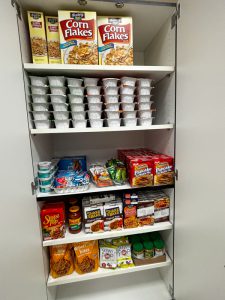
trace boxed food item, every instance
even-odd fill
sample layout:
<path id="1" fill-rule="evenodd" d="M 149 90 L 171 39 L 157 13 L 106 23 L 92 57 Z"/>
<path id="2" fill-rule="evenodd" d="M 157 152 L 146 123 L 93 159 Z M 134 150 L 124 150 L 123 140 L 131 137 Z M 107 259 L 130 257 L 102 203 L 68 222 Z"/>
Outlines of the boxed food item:
<path id="1" fill-rule="evenodd" d="M 42 12 L 40 12 L 28 11 L 28 20 L 30 36 L 31 46 L 32 53 L 33 63 L 42 64 L 48 64 L 47 46 L 46 41 L 46 37 L 44 20 L 44 16 Z"/>
<path id="2" fill-rule="evenodd" d="M 106 240 L 101 240 L 99 241 L 100 259 L 100 267 L 110 269 L 115 269 L 117 266 L 117 247 L 113 245 Z"/>
<path id="3" fill-rule="evenodd" d="M 68 157 L 61 158 L 58 164 L 59 171 L 60 170 L 72 170 L 77 172 L 82 171 L 87 171 L 86 160 L 86 156 L 68 156 Z"/>
<path id="4" fill-rule="evenodd" d="M 123 197 L 123 205 L 124 223 L 124 228 L 133 228 L 138 227 L 137 210 L 138 200 L 138 196 L 135 194 L 126 193 Z"/>
<path id="5" fill-rule="evenodd" d="M 75 259 L 75 269 L 78 274 L 84 274 L 97 271 L 98 270 L 99 262 L 99 256 L 98 241 L 94 240 L 96 241 L 88 241 L 76 243 L 74 243 Z"/>
<path id="6" fill-rule="evenodd" d="M 83 209 L 83 217 L 84 227 L 85 233 L 97 233 L 104 232 L 104 223 L 103 208 L 103 204 L 90 204 L 89 200 L 87 199 L 83 199 L 82 203 Z"/>
<path id="7" fill-rule="evenodd" d="M 132 17 L 105 16 L 101 16 L 97 18 L 98 28 L 98 40 L 99 62 L 100 65 L 133 65 L 133 32 Z"/>
<path id="8" fill-rule="evenodd" d="M 45 18 L 46 30 L 47 40 L 48 52 L 48 56 L 49 64 L 60 64 L 61 62 L 61 54 L 60 47 L 59 34 L 58 21 L 58 17 L 50 16 L 46 16 Z"/>
<path id="9" fill-rule="evenodd" d="M 63 202 L 59 202 L 57 203 L 53 203 L 45 204 L 42 208 L 40 213 L 41 219 L 42 228 L 43 240 L 49 240 L 53 239 L 64 238 L 65 234 L 65 209 L 64 204 Z"/>
<path id="10" fill-rule="evenodd" d="M 156 223 L 165 221 L 169 221 L 170 209 L 170 200 L 168 196 L 166 194 L 162 193 L 158 193 L 154 200 L 154 215 L 155 221 Z"/>
<path id="11" fill-rule="evenodd" d="M 123 208 L 122 201 L 112 201 L 104 204 L 104 227 L 105 231 L 117 230 L 121 230 L 123 226 Z"/>
<path id="12" fill-rule="evenodd" d="M 64 245 L 50 246 L 50 273 L 53 278 L 55 278 L 71 274 L 74 270 L 74 265 L 73 260 L 74 262 L 72 248 L 71 244 L 68 244 Z"/>
<path id="13" fill-rule="evenodd" d="M 152 200 L 142 194 L 143 195 L 139 195 L 138 194 L 139 198 L 137 209 L 137 215 L 139 226 L 152 225 L 154 224 L 154 200 Z"/>
<path id="14" fill-rule="evenodd" d="M 58 11 L 59 25 L 60 40 L 60 44 L 62 63 L 69 64 L 82 64 L 89 65 L 98 64 L 97 36 L 96 19 L 96 12 L 78 11 Z"/>
<path id="15" fill-rule="evenodd" d="M 162 185 L 173 184 L 174 182 L 174 172 L 173 157 L 167 155 L 159 154 L 153 156 L 153 165 L 154 181 L 154 185 Z"/>

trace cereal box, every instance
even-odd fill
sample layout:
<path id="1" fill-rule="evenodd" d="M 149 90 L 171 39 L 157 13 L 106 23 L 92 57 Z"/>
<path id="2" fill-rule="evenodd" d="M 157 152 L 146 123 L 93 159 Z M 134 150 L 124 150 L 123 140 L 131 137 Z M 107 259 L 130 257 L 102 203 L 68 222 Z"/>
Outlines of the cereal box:
<path id="1" fill-rule="evenodd" d="M 33 63 L 42 64 L 47 64 L 48 62 L 46 39 L 44 17 L 42 12 L 38 12 L 28 11 L 28 19 L 30 36 L 31 46 L 32 53 Z"/>
<path id="2" fill-rule="evenodd" d="M 102 16 L 97 18 L 98 32 L 98 40 L 99 62 L 100 65 L 133 65 L 133 38 L 132 17 L 115 17 L 111 16 L 106 17 Z"/>
<path id="3" fill-rule="evenodd" d="M 89 65 L 98 64 L 97 36 L 96 17 L 96 12 L 74 11 L 58 11 L 59 24 L 60 42 L 61 55 L 62 59 L 62 63 L 69 64 L 82 64 Z"/>
<path id="4" fill-rule="evenodd" d="M 47 16 L 45 17 L 46 31 L 47 38 L 48 54 L 49 64 L 54 64 L 61 63 L 61 55 L 59 38 L 58 19 L 58 17 L 51 16 Z"/>

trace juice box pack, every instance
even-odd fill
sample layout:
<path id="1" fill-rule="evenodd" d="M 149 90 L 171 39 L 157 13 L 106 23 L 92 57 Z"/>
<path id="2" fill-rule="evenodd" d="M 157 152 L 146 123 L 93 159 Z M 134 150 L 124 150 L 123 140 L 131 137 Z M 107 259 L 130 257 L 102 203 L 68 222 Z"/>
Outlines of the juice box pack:
<path id="1" fill-rule="evenodd" d="M 98 64 L 97 32 L 96 19 L 96 12 L 76 11 L 58 11 L 59 27 L 60 40 L 60 44 L 62 63 L 69 64 L 83 64 L 87 65 Z"/>
<path id="2" fill-rule="evenodd" d="M 45 17 L 46 31 L 47 38 L 48 54 L 49 64 L 60 64 L 61 62 L 61 56 L 60 45 L 59 34 L 58 21 L 58 17 L 51 16 L 47 16 Z"/>
<path id="3" fill-rule="evenodd" d="M 104 16 L 100 16 L 97 18 L 98 32 L 98 41 L 99 63 L 101 65 L 133 65 L 133 32 L 132 17 L 124 17 Z"/>
<path id="4" fill-rule="evenodd" d="M 28 20 L 30 36 L 31 45 L 32 53 L 33 63 L 42 64 L 48 64 L 47 46 L 46 41 L 45 26 L 44 17 L 42 12 L 38 12 L 28 11 Z"/>

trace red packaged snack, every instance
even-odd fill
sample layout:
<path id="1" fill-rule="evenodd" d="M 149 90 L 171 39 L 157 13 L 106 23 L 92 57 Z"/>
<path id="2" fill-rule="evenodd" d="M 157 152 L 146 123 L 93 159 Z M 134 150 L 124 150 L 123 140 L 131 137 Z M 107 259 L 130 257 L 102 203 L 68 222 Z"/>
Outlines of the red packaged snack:
<path id="1" fill-rule="evenodd" d="M 152 157 L 137 157 L 133 156 L 135 157 L 129 157 L 128 160 L 128 173 L 130 185 L 133 187 L 146 186 L 152 186 L 153 184 L 153 162 L 151 158 Z"/>
<path id="2" fill-rule="evenodd" d="M 41 219 L 42 228 L 43 240 L 49 240 L 53 239 L 64 238 L 65 236 L 65 207 L 63 202 L 59 202 L 57 203 L 45 204 L 42 208 L 40 213 Z"/>
<path id="3" fill-rule="evenodd" d="M 138 196 L 135 194 L 125 193 L 123 199 L 123 203 L 124 221 L 124 228 L 134 228 L 138 227 L 137 210 L 138 200 Z"/>
<path id="4" fill-rule="evenodd" d="M 154 185 L 164 185 L 173 184 L 174 182 L 174 166 L 173 157 L 161 154 L 159 154 L 153 156 L 153 167 L 154 181 Z"/>

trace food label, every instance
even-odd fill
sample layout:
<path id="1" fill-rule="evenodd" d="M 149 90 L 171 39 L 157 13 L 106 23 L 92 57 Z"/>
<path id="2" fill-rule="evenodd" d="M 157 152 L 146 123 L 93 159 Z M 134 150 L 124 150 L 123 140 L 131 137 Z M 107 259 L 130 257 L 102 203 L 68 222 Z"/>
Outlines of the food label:
<path id="1" fill-rule="evenodd" d="M 84 207 L 83 208 L 83 214 L 85 227 L 85 231 L 86 233 L 90 233 L 103 232 L 104 230 L 104 224 L 103 209 L 103 205 L 88 206 L 88 205 Z"/>
<path id="2" fill-rule="evenodd" d="M 106 231 L 115 230 L 121 230 L 123 226 L 122 204 L 122 203 L 123 202 L 117 202 L 113 203 L 105 203 L 104 208 L 104 227 Z"/>
<path id="3" fill-rule="evenodd" d="M 28 20 L 30 36 L 31 46 L 32 53 L 33 63 L 42 64 L 48 64 L 47 46 L 46 41 L 45 26 L 43 13 L 42 12 L 38 12 L 28 11 Z"/>
<path id="4" fill-rule="evenodd" d="M 48 52 L 49 64 L 54 64 L 61 63 L 61 54 L 60 47 L 59 34 L 58 19 L 57 17 L 47 16 L 45 18 L 46 28 L 47 42 L 48 48 Z"/>
<path id="5" fill-rule="evenodd" d="M 97 38 L 96 17 L 96 12 L 67 11 L 58 11 L 59 20 L 60 42 L 60 46 L 62 58 L 62 63 L 69 64 L 86 64 L 90 65 L 94 64 L 98 64 Z"/>
<path id="6" fill-rule="evenodd" d="M 150 158 L 149 160 L 145 158 L 142 159 L 141 157 L 137 158 L 136 159 L 134 155 L 134 158 L 131 157 L 129 163 L 129 179 L 131 186 L 137 187 L 138 186 L 151 186 L 153 183 L 153 174 L 152 161 Z"/>
<path id="7" fill-rule="evenodd" d="M 132 17 L 98 17 L 98 40 L 99 46 L 98 44 L 99 58 L 99 64 L 104 65 L 133 65 L 133 38 Z"/>
<path id="8" fill-rule="evenodd" d="M 117 267 L 117 258 L 116 247 L 108 246 L 110 247 L 104 246 L 100 246 L 100 265 L 101 267 L 106 268 L 113 269 Z"/>

